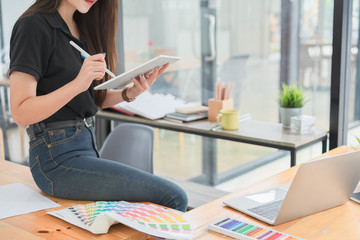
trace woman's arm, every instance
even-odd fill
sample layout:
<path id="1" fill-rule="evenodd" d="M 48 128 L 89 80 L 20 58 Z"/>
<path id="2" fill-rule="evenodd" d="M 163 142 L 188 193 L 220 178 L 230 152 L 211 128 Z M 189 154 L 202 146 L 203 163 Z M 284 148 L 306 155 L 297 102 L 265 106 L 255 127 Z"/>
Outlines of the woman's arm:
<path id="1" fill-rule="evenodd" d="M 72 81 L 60 88 L 52 92 L 42 96 L 36 96 L 36 92 L 37 82 L 34 76 L 20 72 L 13 72 L 10 76 L 10 98 L 12 117 L 17 124 L 21 126 L 25 126 L 42 121 L 51 116 L 65 105 L 72 99 L 80 93 L 87 90 L 94 79 L 101 80 L 105 73 L 105 62 L 103 54 L 97 54 L 85 59 L 78 76 Z"/>
<path id="2" fill-rule="evenodd" d="M 134 98 L 138 96 L 149 88 L 161 74 L 165 71 L 168 66 L 168 64 L 167 64 L 160 68 L 161 69 L 155 68 L 153 72 L 147 76 L 141 75 L 138 79 L 134 79 L 133 82 L 133 86 L 132 86 L 127 90 L 126 94 L 128 98 Z M 122 91 L 124 90 L 118 90 L 108 89 L 107 92 L 106 97 L 103 103 L 100 107 L 101 108 L 107 108 L 125 100 L 122 97 Z"/>

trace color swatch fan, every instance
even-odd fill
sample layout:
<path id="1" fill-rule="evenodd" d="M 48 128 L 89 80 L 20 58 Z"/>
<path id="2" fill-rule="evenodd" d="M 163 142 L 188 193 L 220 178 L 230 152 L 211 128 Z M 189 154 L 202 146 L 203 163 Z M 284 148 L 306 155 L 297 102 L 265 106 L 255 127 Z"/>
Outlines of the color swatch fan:
<path id="1" fill-rule="evenodd" d="M 77 226 L 96 234 L 103 234 L 108 232 L 110 226 L 117 223 L 121 223 L 137 230 L 156 237 L 171 239 L 193 239 L 191 224 L 187 221 L 175 210 L 161 207 L 153 204 L 133 203 L 122 201 L 119 202 L 96 202 L 84 205 L 77 205 L 57 211 L 48 212 L 48 214 L 52 215 Z"/>

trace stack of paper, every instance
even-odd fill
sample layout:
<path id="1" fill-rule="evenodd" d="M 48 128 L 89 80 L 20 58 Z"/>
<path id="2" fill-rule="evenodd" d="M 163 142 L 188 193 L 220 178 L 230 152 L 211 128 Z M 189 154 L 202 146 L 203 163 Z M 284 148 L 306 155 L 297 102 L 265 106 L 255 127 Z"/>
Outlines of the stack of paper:
<path id="1" fill-rule="evenodd" d="M 184 114 L 176 112 L 174 113 L 170 113 L 166 115 L 165 119 L 168 120 L 177 120 L 183 122 L 189 122 L 203 119 L 207 118 L 208 114 L 207 112 L 203 112 L 188 114 Z"/>

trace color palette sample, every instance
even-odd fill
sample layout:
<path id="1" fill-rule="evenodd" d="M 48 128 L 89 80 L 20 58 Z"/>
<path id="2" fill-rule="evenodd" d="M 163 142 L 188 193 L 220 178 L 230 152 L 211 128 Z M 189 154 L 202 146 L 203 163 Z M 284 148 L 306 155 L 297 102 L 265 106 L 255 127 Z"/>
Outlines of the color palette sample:
<path id="1" fill-rule="evenodd" d="M 49 212 L 52 215 L 96 234 L 107 233 L 110 226 L 113 224 L 118 222 L 150 235 L 158 237 L 174 239 L 192 239 L 192 227 L 190 223 L 181 216 L 181 212 L 171 209 L 152 204 L 135 203 L 131 203 L 123 201 L 113 202 L 108 202 L 100 201 L 82 205 L 77 205 L 60 210 Z"/>
<path id="2" fill-rule="evenodd" d="M 237 239 L 246 240 L 255 240 L 253 239 L 260 240 L 303 240 L 305 239 L 290 235 L 267 228 L 248 223 L 228 217 L 226 217 L 209 224 L 208 227 L 209 229 L 217 232 Z"/>
<path id="3" fill-rule="evenodd" d="M 92 203 L 91 203 L 84 205 L 77 205 L 67 208 L 75 215 L 85 224 L 89 226 L 91 226 L 95 219 L 98 215 L 104 212 L 110 211 L 120 202 L 107 202 L 100 201 Z"/>

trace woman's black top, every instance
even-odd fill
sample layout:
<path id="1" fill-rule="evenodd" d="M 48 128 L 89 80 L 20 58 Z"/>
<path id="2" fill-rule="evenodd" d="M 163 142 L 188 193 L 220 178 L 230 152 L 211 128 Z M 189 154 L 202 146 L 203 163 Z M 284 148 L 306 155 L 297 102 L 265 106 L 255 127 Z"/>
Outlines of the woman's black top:
<path id="1" fill-rule="evenodd" d="M 63 86 L 76 78 L 81 68 L 83 60 L 79 51 L 72 47 L 69 42 L 72 40 L 87 51 L 87 46 L 84 42 L 74 37 L 60 14 L 57 11 L 51 14 L 39 13 L 31 13 L 18 20 L 13 29 L 10 45 L 10 74 L 15 71 L 26 73 L 35 77 L 38 82 L 36 92 L 37 96 L 48 94 Z M 54 122 L 94 116 L 98 110 L 94 96 L 93 83 L 88 90 L 79 94 L 54 114 L 42 122 Z"/>

